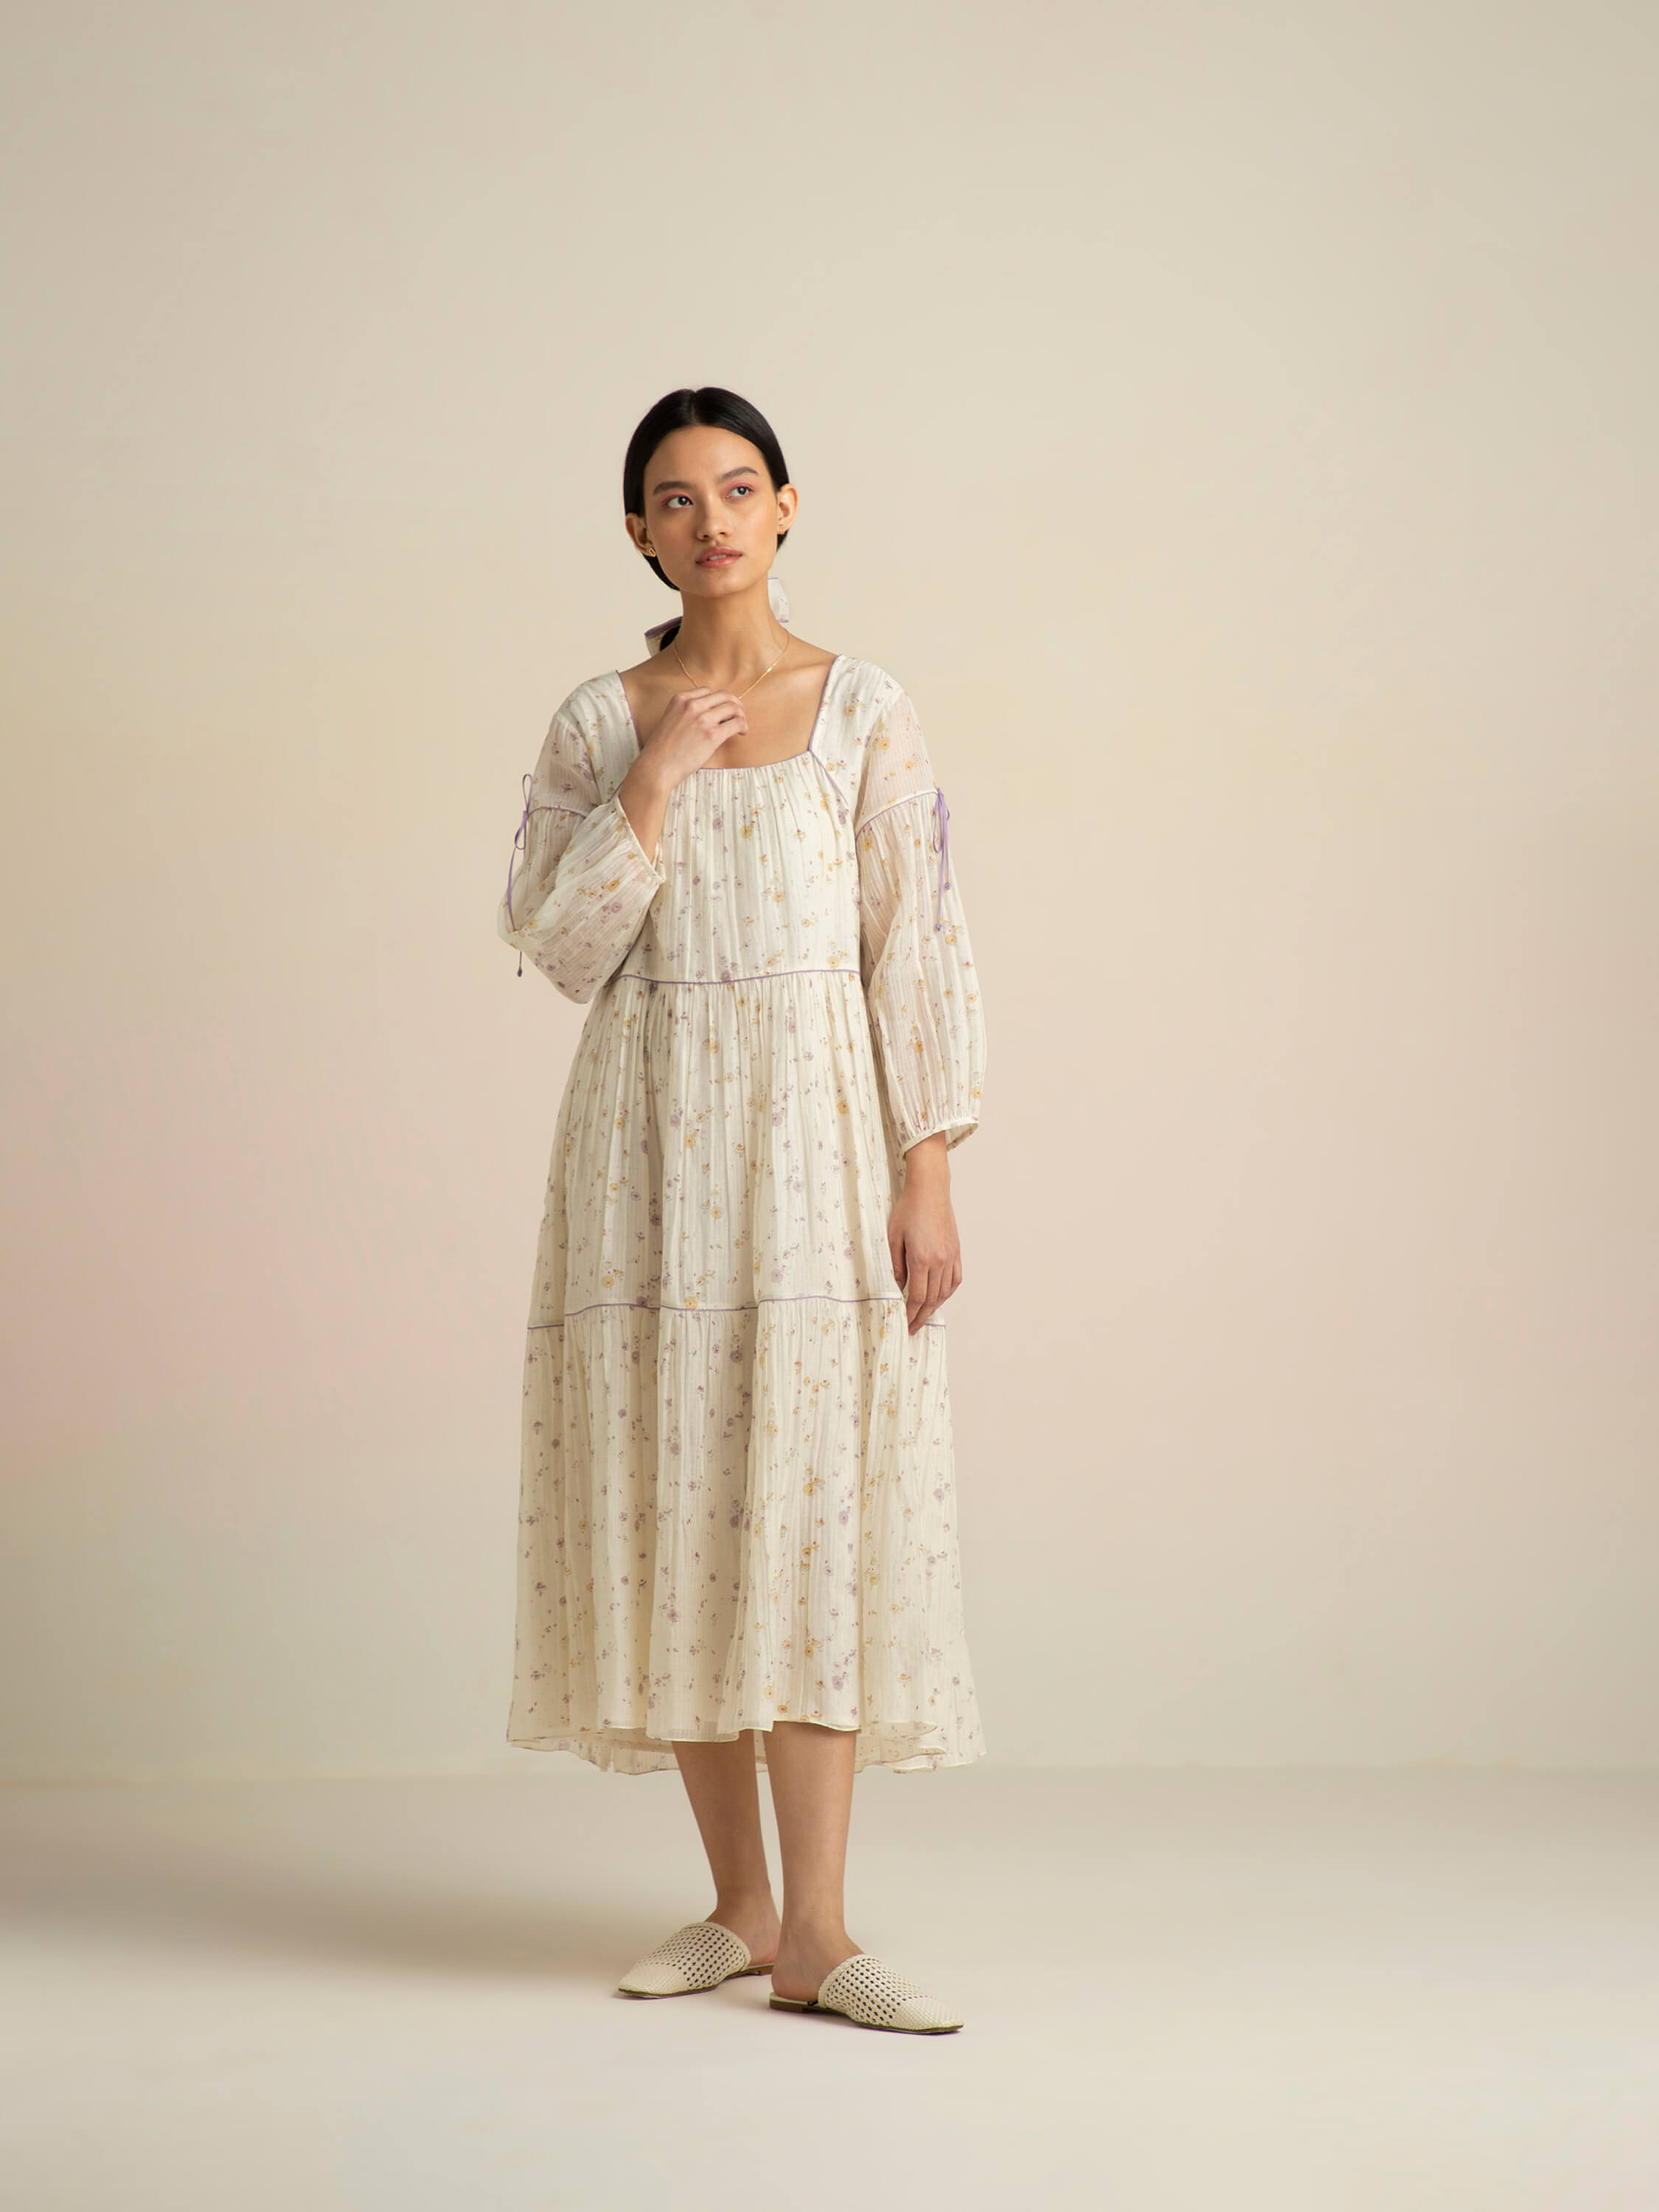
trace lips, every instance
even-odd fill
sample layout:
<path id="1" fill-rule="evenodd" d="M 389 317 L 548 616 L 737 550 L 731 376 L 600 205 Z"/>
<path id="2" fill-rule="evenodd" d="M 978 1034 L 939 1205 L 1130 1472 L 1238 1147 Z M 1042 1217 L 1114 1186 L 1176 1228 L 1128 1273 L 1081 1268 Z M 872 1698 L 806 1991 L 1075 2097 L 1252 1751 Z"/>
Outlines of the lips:
<path id="1" fill-rule="evenodd" d="M 726 566 L 741 557 L 740 554 L 733 550 L 723 550 L 698 557 L 698 565 L 714 566 Z"/>

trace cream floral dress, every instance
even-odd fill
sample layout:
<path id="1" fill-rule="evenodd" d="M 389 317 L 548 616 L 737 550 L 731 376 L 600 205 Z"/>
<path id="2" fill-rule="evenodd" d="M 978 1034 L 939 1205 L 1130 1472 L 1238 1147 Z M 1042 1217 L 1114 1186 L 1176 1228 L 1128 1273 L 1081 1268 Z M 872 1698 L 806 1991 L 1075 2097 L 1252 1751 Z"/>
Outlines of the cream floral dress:
<path id="1" fill-rule="evenodd" d="M 645 854 L 616 794 L 640 744 L 618 672 L 583 682 L 556 712 L 527 789 L 497 927 L 510 945 L 587 1013 L 561 1100 L 538 1245 L 525 1355 L 515 1676 L 507 1740 L 631 1773 L 674 1768 L 673 1741 L 727 1741 L 787 1718 L 857 1731 L 856 1763 L 913 1770 L 969 1763 L 985 1750 L 963 1622 L 945 1310 L 910 1335 L 886 1240 L 904 1149 L 933 1130 L 957 1147 L 976 1127 L 987 1050 L 978 983 L 945 836 L 948 816 L 909 697 L 878 665 L 842 654 L 830 667 L 808 749 L 775 763 L 694 771 L 672 793 L 655 860 Z"/>

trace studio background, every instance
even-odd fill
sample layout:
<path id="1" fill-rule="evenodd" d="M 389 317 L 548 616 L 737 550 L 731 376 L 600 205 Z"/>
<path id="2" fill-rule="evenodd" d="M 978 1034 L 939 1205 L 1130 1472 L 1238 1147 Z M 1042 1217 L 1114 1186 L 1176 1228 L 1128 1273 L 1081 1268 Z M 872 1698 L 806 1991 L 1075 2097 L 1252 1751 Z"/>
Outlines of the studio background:
<path id="1" fill-rule="evenodd" d="M 1656 317 L 1652 15 L 1636 6 L 1453 5 L 655 6 L 63 5 L 14 16 L 3 78 L 8 377 L 0 548 L 7 695 L 8 1538 L 0 1577 L 4 1771 L 16 1779 L 546 1769 L 507 1746 L 522 1324 L 555 1113 L 582 1018 L 494 933 L 524 773 L 574 684 L 632 659 L 674 602 L 626 546 L 619 494 L 626 436 L 663 391 L 717 381 L 751 397 L 778 429 L 803 506 L 780 565 L 801 635 L 886 666 L 915 696 L 947 798 L 990 1037 L 981 1127 L 952 1159 L 966 1280 L 949 1308 L 968 1626 L 992 1758 L 1009 1763 L 1647 1765 L 1656 1759 L 1659 755 L 1654 744 Z"/>

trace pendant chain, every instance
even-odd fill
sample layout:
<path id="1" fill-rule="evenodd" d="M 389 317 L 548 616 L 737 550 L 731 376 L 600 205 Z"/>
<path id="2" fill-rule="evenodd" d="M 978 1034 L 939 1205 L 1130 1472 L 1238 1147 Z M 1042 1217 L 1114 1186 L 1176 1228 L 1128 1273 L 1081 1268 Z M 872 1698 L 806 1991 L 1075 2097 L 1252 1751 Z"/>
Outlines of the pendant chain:
<path id="1" fill-rule="evenodd" d="M 745 696 L 775 668 L 787 654 L 793 640 L 787 633 L 784 647 L 775 659 L 743 693 L 732 695 L 735 698 L 740 699 Z M 677 641 L 671 641 L 671 647 L 683 671 L 695 685 L 695 681 L 679 653 Z"/>

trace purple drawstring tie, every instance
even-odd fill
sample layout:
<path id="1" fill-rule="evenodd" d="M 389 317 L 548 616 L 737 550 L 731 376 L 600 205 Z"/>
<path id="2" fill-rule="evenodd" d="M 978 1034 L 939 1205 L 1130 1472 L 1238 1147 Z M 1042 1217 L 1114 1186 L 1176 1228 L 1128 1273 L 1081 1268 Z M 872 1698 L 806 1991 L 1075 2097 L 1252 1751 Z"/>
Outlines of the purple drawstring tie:
<path id="1" fill-rule="evenodd" d="M 942 927 L 943 892 L 950 879 L 948 876 L 948 829 L 949 810 L 942 790 L 936 787 L 934 811 L 935 838 L 932 842 L 932 848 L 939 854 L 939 884 L 937 895 L 935 931 Z"/>
<path id="2" fill-rule="evenodd" d="M 515 926 L 511 899 L 512 880 L 515 864 L 520 851 L 527 856 L 527 824 L 532 810 L 532 774 L 526 771 L 522 779 L 525 799 L 524 809 L 510 855 L 507 882 L 506 902 L 510 927 Z M 520 948 L 517 974 L 522 975 L 522 951 Z"/>
<path id="3" fill-rule="evenodd" d="M 514 840 L 513 851 L 509 860 L 506 894 L 506 901 L 510 927 L 515 923 L 511 901 L 512 878 L 518 855 L 522 852 L 527 853 L 527 824 L 532 808 L 532 775 L 526 771 L 522 779 L 525 799 L 523 814 Z"/>

